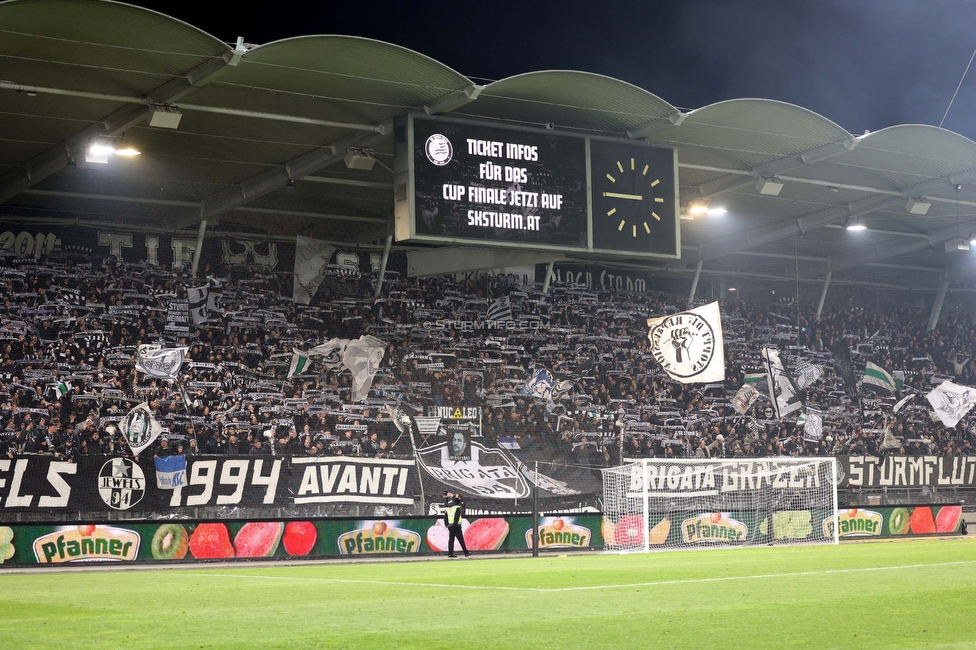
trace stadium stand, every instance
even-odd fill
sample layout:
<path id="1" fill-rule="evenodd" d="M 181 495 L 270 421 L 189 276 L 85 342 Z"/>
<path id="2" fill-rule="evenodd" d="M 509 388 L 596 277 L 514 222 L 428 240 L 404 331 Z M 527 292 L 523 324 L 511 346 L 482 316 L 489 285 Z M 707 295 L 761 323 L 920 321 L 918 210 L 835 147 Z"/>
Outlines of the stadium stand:
<path id="1" fill-rule="evenodd" d="M 278 275 L 246 276 L 230 266 L 209 268 L 211 277 L 220 278 L 222 297 L 207 322 L 187 334 L 167 331 L 167 303 L 197 282 L 176 271 L 89 255 L 58 253 L 40 260 L 6 257 L 0 269 L 3 302 L 0 454 L 12 459 L 23 454 L 49 454 L 71 461 L 82 455 L 132 456 L 115 426 L 134 403 L 147 401 L 165 428 L 152 453 L 334 455 L 411 458 L 413 451 L 391 417 L 391 406 L 416 416 L 429 406 L 458 405 L 480 409 L 483 434 L 492 443 L 572 458 L 574 463 L 594 467 L 617 464 L 621 457 L 742 457 L 822 455 L 970 455 L 973 448 L 973 414 L 951 429 L 932 419 L 922 399 L 886 419 L 897 397 L 886 392 L 856 394 L 836 367 L 837 342 L 847 343 L 855 363 L 871 361 L 904 378 L 906 390 L 923 392 L 945 377 L 971 384 L 976 374 L 972 320 L 949 318 L 928 332 L 924 313 L 908 307 L 883 313 L 858 308 L 829 312 L 820 319 L 783 301 L 768 310 L 730 300 L 722 306 L 729 379 L 723 384 L 681 386 L 668 380 L 648 352 L 646 317 L 680 310 L 687 297 L 658 293 L 613 293 L 563 283 L 544 295 L 537 286 L 501 286 L 496 283 L 388 279 L 386 296 L 373 300 L 369 278 L 347 278 L 341 286 L 325 287 L 309 307 L 292 304 Z M 760 350 L 769 346 L 780 348 L 790 374 L 813 366 L 823 372 L 806 390 L 807 405 L 823 410 L 823 435 L 805 438 L 795 418 L 774 419 L 762 400 L 744 417 L 729 405 L 745 375 L 761 372 Z M 354 338 L 368 333 L 389 345 L 366 401 L 349 401 L 350 376 L 317 367 L 292 379 L 286 378 L 293 349 L 306 349 L 333 337 Z M 136 345 L 190 346 L 181 381 L 188 394 L 188 409 L 175 386 L 134 373 Z M 506 329 L 469 329 L 464 323 L 480 322 L 497 299 L 507 297 L 513 317 Z M 542 397 L 522 394 L 539 368 L 559 381 L 559 389 Z M 885 444 L 886 420 L 898 444 Z"/>

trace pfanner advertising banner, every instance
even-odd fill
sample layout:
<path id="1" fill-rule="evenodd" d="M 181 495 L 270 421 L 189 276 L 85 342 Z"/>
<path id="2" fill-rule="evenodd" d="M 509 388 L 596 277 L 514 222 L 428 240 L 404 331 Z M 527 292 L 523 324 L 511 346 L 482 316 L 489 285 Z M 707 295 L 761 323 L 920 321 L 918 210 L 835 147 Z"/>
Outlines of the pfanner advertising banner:
<path id="1" fill-rule="evenodd" d="M 412 517 L 399 519 L 348 519 L 268 521 L 134 523 L 51 525 L 0 525 L 0 567 L 33 565 L 46 566 L 93 562 L 189 562 L 225 560 L 285 559 L 368 556 L 413 556 L 448 552 L 448 531 L 441 518 Z M 532 548 L 533 526 L 531 516 L 467 517 L 461 521 L 466 547 L 473 552 L 504 551 L 526 551 Z M 554 516 L 540 518 L 540 551 L 576 549 L 603 549 L 604 543 L 600 530 L 601 516 Z"/>

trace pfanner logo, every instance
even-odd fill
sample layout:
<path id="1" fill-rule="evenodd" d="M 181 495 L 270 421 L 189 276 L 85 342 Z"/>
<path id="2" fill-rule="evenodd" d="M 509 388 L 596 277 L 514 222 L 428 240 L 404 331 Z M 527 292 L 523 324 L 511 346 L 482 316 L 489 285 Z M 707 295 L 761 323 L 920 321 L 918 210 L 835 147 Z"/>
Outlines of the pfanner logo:
<path id="1" fill-rule="evenodd" d="M 881 536 L 883 516 L 875 511 L 852 508 L 840 511 L 836 517 L 828 517 L 823 522 L 823 530 L 826 537 L 833 538 L 835 525 L 839 526 L 838 537 L 843 538 Z"/>
<path id="2" fill-rule="evenodd" d="M 573 523 L 568 519 L 557 518 L 540 524 L 539 529 L 540 549 L 555 548 L 584 548 L 589 546 L 592 535 L 590 529 Z M 532 529 L 530 527 L 525 534 L 527 547 L 532 548 L 533 542 Z"/>
<path id="3" fill-rule="evenodd" d="M 407 554 L 420 552 L 421 538 L 420 534 L 414 531 L 389 525 L 383 521 L 376 521 L 371 526 L 341 534 L 337 541 L 341 555 L 386 554 Z"/>
<path id="4" fill-rule="evenodd" d="M 76 527 L 67 527 L 36 539 L 33 544 L 33 550 L 38 564 L 56 564 L 72 562 L 107 561 L 133 561 L 137 559 L 141 540 L 140 535 L 134 531 L 110 526 L 80 525 Z"/>
<path id="5" fill-rule="evenodd" d="M 681 525 L 681 531 L 684 542 L 689 544 L 730 543 L 737 543 L 745 541 L 748 533 L 748 527 L 743 523 L 733 519 L 724 513 L 711 513 L 684 520 Z"/>

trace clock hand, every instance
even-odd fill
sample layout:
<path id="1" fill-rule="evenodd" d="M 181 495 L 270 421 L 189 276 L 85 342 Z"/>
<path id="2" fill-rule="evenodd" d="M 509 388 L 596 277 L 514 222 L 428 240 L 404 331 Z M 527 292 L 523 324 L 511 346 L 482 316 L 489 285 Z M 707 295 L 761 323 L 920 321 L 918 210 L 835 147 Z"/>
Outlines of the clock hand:
<path id="1" fill-rule="evenodd" d="M 635 200 L 639 201 L 643 200 L 643 196 L 639 195 L 619 193 L 613 192 L 603 192 L 603 197 L 626 199 L 631 200 Z"/>

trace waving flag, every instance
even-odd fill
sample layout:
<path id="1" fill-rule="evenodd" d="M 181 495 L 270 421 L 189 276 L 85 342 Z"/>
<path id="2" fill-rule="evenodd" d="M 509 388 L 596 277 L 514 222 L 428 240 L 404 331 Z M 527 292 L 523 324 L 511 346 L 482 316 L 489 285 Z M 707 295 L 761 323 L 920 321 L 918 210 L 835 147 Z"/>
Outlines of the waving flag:
<path id="1" fill-rule="evenodd" d="M 487 311 L 485 319 L 491 321 L 507 321 L 512 320 L 513 316 L 511 308 L 511 300 L 509 296 L 505 296 L 497 299 L 490 305 Z"/>
<path id="2" fill-rule="evenodd" d="M 176 348 L 164 348 L 152 351 L 140 349 L 135 366 L 136 370 L 144 373 L 149 377 L 172 380 L 176 379 L 185 358 L 188 347 L 180 347 Z"/>
<path id="3" fill-rule="evenodd" d="M 359 339 L 350 341 L 346 347 L 342 359 L 343 365 L 350 370 L 353 376 L 352 402 L 362 401 L 367 395 L 374 376 L 379 367 L 385 352 L 385 343 L 381 340 L 371 336 L 363 335 Z"/>
<path id="4" fill-rule="evenodd" d="M 895 393 L 897 388 L 895 378 L 880 366 L 868 361 L 866 363 L 863 384 L 875 386 L 883 389 L 891 393 Z"/>
<path id="5" fill-rule="evenodd" d="M 724 343 L 719 306 L 717 301 L 698 308 L 661 317 L 646 319 L 649 330 L 648 337 L 651 343 L 651 351 L 657 361 L 672 379 L 680 383 L 704 383 L 725 381 Z"/>
<path id="6" fill-rule="evenodd" d="M 308 305 L 318 290 L 323 280 L 323 272 L 330 261 L 335 247 L 323 241 L 298 235 L 296 241 L 293 287 L 293 302 Z"/>
<path id="7" fill-rule="evenodd" d="M 800 395 L 800 391 L 795 382 L 786 372 L 780 357 L 779 351 L 771 348 L 763 348 L 762 355 L 767 372 L 767 379 L 770 390 L 770 396 L 776 418 L 781 418 L 801 408 L 803 404 Z"/>
<path id="8" fill-rule="evenodd" d="M 342 360 L 346 349 L 350 342 L 350 339 L 343 339 L 333 338 L 326 342 L 309 350 L 307 354 L 311 357 L 321 357 L 320 363 L 329 369 L 340 373 L 345 367 Z"/>
<path id="9" fill-rule="evenodd" d="M 196 288 L 190 287 L 187 288 L 187 294 L 190 316 L 195 326 L 203 323 L 207 320 L 208 314 L 208 309 L 209 285 L 204 285 Z"/>
<path id="10" fill-rule="evenodd" d="M 137 455 L 144 449 L 153 443 L 162 431 L 162 427 L 154 417 L 148 404 L 144 402 L 133 408 L 119 423 L 119 431 L 125 436 L 133 454 Z"/>
<path id="11" fill-rule="evenodd" d="M 161 458 L 154 458 L 154 462 L 156 474 L 157 488 L 170 490 L 182 487 L 186 485 L 186 455 L 175 455 Z"/>
<path id="12" fill-rule="evenodd" d="M 926 396 L 936 415 L 943 424 L 948 427 L 954 427 L 976 404 L 976 389 L 955 384 L 946 380 Z"/>
<path id="13" fill-rule="evenodd" d="M 307 353 L 302 352 L 295 350 L 291 361 L 287 376 L 289 379 L 308 370 L 311 365 L 311 362 Z"/>
<path id="14" fill-rule="evenodd" d="M 555 383 L 548 370 L 543 368 L 538 370 L 534 375 L 527 380 L 523 386 L 519 388 L 519 394 L 545 399 L 550 399 Z"/>

